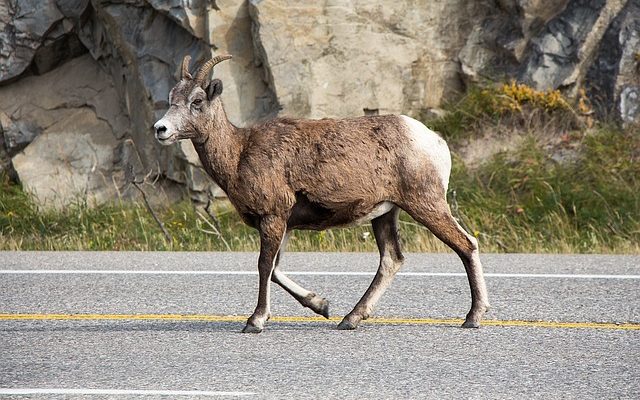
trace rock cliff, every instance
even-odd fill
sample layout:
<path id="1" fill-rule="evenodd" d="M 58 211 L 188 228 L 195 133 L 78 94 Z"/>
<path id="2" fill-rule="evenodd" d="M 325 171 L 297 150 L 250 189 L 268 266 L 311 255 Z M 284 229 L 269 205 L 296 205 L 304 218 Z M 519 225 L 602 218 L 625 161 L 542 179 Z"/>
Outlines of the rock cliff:
<path id="1" fill-rule="evenodd" d="M 444 1 L 404 0 L 373 2 L 362 0 L 330 0 L 322 2 L 303 2 L 287 0 L 43 0 L 0 0 L 0 169 L 20 180 L 43 206 L 63 206 L 81 197 L 94 204 L 134 194 L 125 183 L 123 170 L 132 164 L 137 174 L 157 177 L 170 200 L 185 192 L 199 202 L 220 194 L 201 168 L 189 142 L 163 149 L 154 142 L 150 126 L 166 110 L 168 91 L 176 81 L 181 58 L 188 53 L 196 60 L 222 53 L 234 54 L 234 61 L 221 64 L 215 74 L 226 83 L 223 99 L 231 121 L 241 126 L 278 115 L 315 118 L 392 113 L 419 115 L 464 91 L 471 84 L 487 80 L 517 79 L 540 89 L 559 88 L 571 97 L 584 88 L 600 116 L 630 123 L 640 120 L 640 0 L 546 0 Z"/>

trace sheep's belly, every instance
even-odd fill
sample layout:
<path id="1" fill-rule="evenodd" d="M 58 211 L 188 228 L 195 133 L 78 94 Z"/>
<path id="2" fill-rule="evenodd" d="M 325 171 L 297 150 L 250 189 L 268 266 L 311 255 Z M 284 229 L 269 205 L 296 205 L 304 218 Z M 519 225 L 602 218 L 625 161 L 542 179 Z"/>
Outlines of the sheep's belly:
<path id="1" fill-rule="evenodd" d="M 356 220 L 352 225 L 359 225 L 370 221 L 374 219 L 387 213 L 393 208 L 394 204 L 388 201 L 384 201 L 376 205 L 376 206 L 373 210 L 363 217 Z"/>
<path id="2" fill-rule="evenodd" d="M 333 209 L 314 202 L 310 202 L 304 195 L 298 195 L 298 201 L 294 206 L 288 222 L 289 229 L 301 229 L 322 230 L 335 227 L 341 227 L 358 225 L 372 220 L 388 212 L 394 207 L 394 203 L 388 201 L 384 201 L 377 204 L 368 212 L 364 213 L 363 210 L 357 210 L 361 205 L 357 202 L 350 206 L 347 205 L 338 209 Z"/>

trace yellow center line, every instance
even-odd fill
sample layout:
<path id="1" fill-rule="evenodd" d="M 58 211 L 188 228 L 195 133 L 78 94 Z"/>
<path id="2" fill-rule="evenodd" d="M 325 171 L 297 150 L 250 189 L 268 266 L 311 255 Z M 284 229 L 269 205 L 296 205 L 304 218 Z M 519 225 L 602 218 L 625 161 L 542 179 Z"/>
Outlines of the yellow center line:
<path id="1" fill-rule="evenodd" d="M 35 314 L 17 314 L 0 314 L 0 321 L 43 321 L 61 320 L 65 321 L 80 320 L 92 320 L 96 321 L 117 320 L 171 321 L 225 322 L 246 322 L 247 316 L 235 316 L 187 314 Z M 640 330 L 640 323 L 573 322 L 543 321 L 508 320 L 484 320 L 480 325 L 487 326 L 512 327 L 529 327 L 563 329 L 574 329 L 578 328 L 587 329 L 622 330 Z M 463 319 L 447 318 L 397 318 L 375 317 L 363 322 L 367 324 L 412 325 L 452 325 L 456 326 L 462 324 Z M 270 321 L 288 323 L 303 322 L 338 322 L 342 319 L 338 316 L 327 319 L 321 317 L 305 316 L 273 316 Z"/>

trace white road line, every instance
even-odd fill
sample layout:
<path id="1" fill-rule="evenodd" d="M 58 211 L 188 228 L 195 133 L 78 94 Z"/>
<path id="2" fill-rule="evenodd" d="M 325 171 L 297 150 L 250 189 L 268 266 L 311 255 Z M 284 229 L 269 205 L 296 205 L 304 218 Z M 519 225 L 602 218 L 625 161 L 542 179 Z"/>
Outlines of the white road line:
<path id="1" fill-rule="evenodd" d="M 122 275 L 257 275 L 257 271 L 237 270 L 95 270 L 33 269 L 15 269 L 11 270 L 0 270 L 0 274 L 99 274 Z M 537 274 L 533 273 L 485 273 L 485 277 L 506 278 L 545 278 L 568 279 L 640 279 L 640 275 L 587 274 L 555 274 L 541 273 Z M 283 271 L 288 275 L 329 276 L 373 276 L 376 272 L 354 271 Z M 466 273 L 448 272 L 399 272 L 397 276 L 436 277 L 466 277 Z"/>
<path id="2" fill-rule="evenodd" d="M 243 396 L 256 395 L 252 392 L 220 391 L 194 391 L 172 390 L 130 390 L 108 389 L 67 389 L 45 388 L 0 388 L 0 395 L 27 395 L 36 394 L 49 395 L 53 394 L 64 395 L 151 395 L 174 396 Z"/>

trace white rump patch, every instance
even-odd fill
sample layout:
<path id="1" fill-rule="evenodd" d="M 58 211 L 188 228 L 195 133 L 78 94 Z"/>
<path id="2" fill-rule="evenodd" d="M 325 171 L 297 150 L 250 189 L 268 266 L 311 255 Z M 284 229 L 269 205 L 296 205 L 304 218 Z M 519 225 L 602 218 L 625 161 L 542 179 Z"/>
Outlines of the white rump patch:
<path id="1" fill-rule="evenodd" d="M 433 165 L 441 180 L 446 193 L 448 186 L 451 167 L 451 157 L 449 149 L 445 141 L 435 132 L 429 129 L 423 123 L 404 115 L 399 116 L 407 126 L 408 137 L 413 148 L 422 153 L 427 155 L 428 159 Z M 415 160 L 419 162 L 422 160 Z"/>

